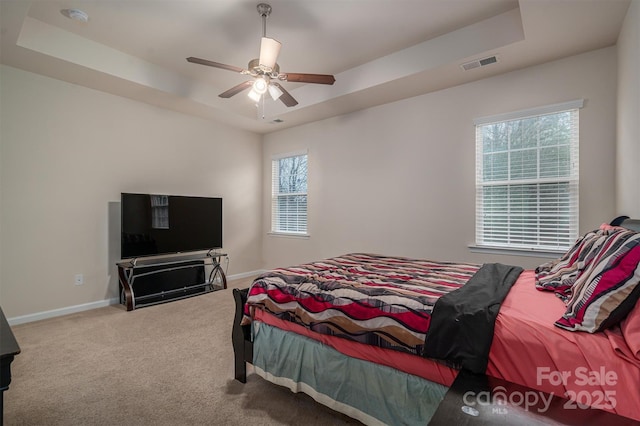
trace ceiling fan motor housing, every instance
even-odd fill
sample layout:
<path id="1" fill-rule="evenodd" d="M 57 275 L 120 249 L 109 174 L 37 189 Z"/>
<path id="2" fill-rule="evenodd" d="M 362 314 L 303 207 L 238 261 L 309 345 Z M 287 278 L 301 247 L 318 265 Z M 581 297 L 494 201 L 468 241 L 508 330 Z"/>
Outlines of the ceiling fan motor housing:
<path id="1" fill-rule="evenodd" d="M 269 75 L 270 77 L 277 78 L 279 71 L 279 65 L 276 63 L 274 67 L 270 71 L 264 67 L 259 64 L 259 57 L 250 61 L 248 65 L 248 69 L 251 70 L 251 75 Z"/>

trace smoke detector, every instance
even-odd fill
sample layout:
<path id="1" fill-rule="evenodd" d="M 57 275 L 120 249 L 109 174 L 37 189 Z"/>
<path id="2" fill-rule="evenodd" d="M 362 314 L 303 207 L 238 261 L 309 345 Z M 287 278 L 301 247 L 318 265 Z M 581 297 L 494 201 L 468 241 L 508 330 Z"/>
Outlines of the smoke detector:
<path id="1" fill-rule="evenodd" d="M 62 9 L 60 12 L 66 17 L 73 20 L 86 23 L 89 19 L 89 17 L 87 13 L 81 10 L 77 9 Z"/>

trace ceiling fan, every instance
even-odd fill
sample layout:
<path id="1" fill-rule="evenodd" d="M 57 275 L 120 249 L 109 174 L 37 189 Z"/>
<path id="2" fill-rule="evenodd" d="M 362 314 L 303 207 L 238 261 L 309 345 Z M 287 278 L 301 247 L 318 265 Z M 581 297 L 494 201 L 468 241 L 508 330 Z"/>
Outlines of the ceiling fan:
<path id="1" fill-rule="evenodd" d="M 186 58 L 188 62 L 229 70 L 253 77 L 253 79 L 239 84 L 220 94 L 219 97 L 229 98 L 251 87 L 249 97 L 257 103 L 267 91 L 274 100 L 280 99 L 288 108 L 299 104 L 277 80 L 295 82 L 333 85 L 335 81 L 334 76 L 325 74 L 280 73 L 280 68 L 276 61 L 282 44 L 274 39 L 266 37 L 266 20 L 272 10 L 270 4 L 260 3 L 257 7 L 258 12 L 262 18 L 263 24 L 263 35 L 261 39 L 260 57 L 249 61 L 247 69 L 193 57 Z"/>

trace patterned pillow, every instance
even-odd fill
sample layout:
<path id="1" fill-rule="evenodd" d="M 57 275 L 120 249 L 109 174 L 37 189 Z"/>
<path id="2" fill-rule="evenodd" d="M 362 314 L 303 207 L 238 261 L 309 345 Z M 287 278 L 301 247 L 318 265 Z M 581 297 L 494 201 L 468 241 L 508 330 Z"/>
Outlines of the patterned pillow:
<path id="1" fill-rule="evenodd" d="M 585 269 L 573 285 L 566 312 L 554 325 L 572 331 L 586 331 L 591 333 L 603 330 L 620 322 L 632 310 L 640 296 L 640 233 L 622 229 L 603 231 L 608 234 L 595 257 Z"/>
<path id="2" fill-rule="evenodd" d="M 535 271 L 536 280 L 535 285 L 538 290 L 543 290 L 552 291 L 566 303 L 572 293 L 572 287 L 582 273 L 591 263 L 597 254 L 599 249 L 606 239 L 610 231 L 601 229 L 589 232 L 577 240 L 573 247 L 560 258 L 546 263 L 537 267 Z"/>

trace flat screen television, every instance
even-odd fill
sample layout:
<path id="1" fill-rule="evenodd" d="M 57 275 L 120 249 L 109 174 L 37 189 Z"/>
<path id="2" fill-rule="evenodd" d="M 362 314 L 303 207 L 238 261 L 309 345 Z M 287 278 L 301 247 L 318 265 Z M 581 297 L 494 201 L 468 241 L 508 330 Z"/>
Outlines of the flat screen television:
<path id="1" fill-rule="evenodd" d="M 222 226 L 222 198 L 197 197 L 187 196 L 148 194 L 121 193 L 121 259 L 156 255 L 222 248 L 223 239 Z"/>

